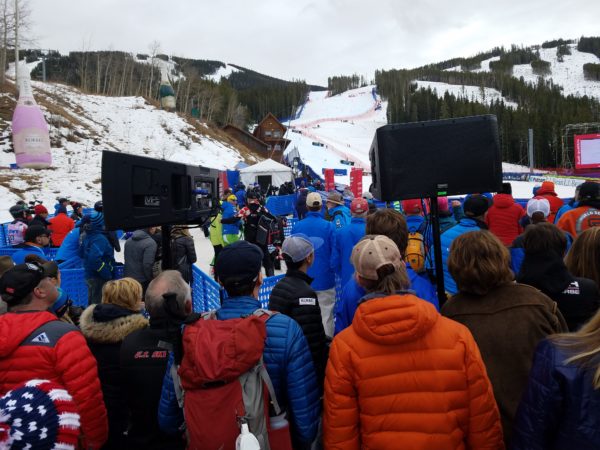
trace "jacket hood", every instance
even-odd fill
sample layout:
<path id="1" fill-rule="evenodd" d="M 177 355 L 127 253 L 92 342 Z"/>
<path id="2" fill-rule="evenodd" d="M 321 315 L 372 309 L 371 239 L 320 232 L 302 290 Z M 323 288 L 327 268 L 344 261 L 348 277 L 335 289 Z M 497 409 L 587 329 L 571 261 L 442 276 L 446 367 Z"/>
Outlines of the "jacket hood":
<path id="1" fill-rule="evenodd" d="M 137 241 L 142 240 L 147 238 L 151 238 L 151 236 L 144 230 L 135 230 L 132 235 L 132 239 Z"/>
<path id="2" fill-rule="evenodd" d="M 493 205 L 499 208 L 508 208 L 514 204 L 515 202 L 514 198 L 509 194 L 498 194 L 494 196 L 493 201 Z"/>
<path id="3" fill-rule="evenodd" d="M 58 319 L 54 315 L 46 311 L 36 311 L 34 312 L 10 313 L 6 313 L 0 316 L 0 358 L 4 358 L 9 356 L 19 347 L 20 343 L 32 333 L 37 328 L 46 323 Z"/>
<path id="4" fill-rule="evenodd" d="M 433 305 L 411 294 L 393 294 L 395 295 L 370 298 L 359 305 L 352 323 L 353 328 L 358 335 L 371 342 L 387 345 L 395 345 L 414 341 L 422 337 L 429 332 L 436 322 L 439 316 Z"/>
<path id="5" fill-rule="evenodd" d="M 519 273 L 516 280 L 520 283 L 527 284 L 537 288 L 547 295 L 558 294 L 564 291 L 575 278 L 569 273 L 561 257 L 555 253 L 550 251 L 533 254 L 526 254 Z"/>
<path id="6" fill-rule="evenodd" d="M 536 194 L 537 196 L 548 195 L 557 196 L 556 192 L 555 191 L 555 186 L 553 182 L 545 181 L 544 181 L 539 189 L 537 190 Z"/>
<path id="7" fill-rule="evenodd" d="M 84 310 L 80 318 L 80 327 L 83 334 L 86 338 L 92 341 L 102 343 L 116 343 L 120 342 L 128 335 L 132 332 L 147 327 L 149 323 L 147 319 L 140 314 L 112 305 L 92 305 Z M 101 308 L 96 314 L 95 310 L 96 308 Z"/>

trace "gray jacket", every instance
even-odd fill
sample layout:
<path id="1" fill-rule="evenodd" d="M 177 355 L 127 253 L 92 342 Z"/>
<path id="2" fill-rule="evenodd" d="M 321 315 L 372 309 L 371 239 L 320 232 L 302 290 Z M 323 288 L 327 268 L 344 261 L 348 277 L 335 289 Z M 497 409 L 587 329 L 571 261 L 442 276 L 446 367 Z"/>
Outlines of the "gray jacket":
<path id="1" fill-rule="evenodd" d="M 124 271 L 124 276 L 133 278 L 140 282 L 145 289 L 152 278 L 152 267 L 156 258 L 157 244 L 145 230 L 136 230 L 133 234 L 131 238 L 126 241 L 124 248 L 124 258 L 125 262 Z"/>

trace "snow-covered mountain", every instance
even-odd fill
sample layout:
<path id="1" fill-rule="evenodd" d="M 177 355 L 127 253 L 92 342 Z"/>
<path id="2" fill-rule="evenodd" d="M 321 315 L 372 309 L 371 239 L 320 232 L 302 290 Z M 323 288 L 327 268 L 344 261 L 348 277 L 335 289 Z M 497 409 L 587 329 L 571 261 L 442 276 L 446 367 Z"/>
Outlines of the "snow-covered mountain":
<path id="1" fill-rule="evenodd" d="M 577 44 L 567 44 L 572 54 L 563 56 L 562 61 L 559 61 L 556 48 L 539 48 L 540 59 L 549 62 L 551 73 L 544 78 L 561 87 L 564 95 L 582 96 L 586 95 L 600 99 L 600 81 L 586 80 L 583 73 L 583 65 L 587 63 L 600 63 L 600 58 L 591 53 L 577 51 Z M 420 88 L 429 86 L 436 91 L 439 97 L 443 97 L 446 91 L 460 98 L 474 99 L 484 103 L 489 102 L 493 96 L 500 96 L 499 92 L 486 88 L 486 98 L 482 99 L 479 94 L 480 88 L 476 86 L 468 86 L 452 85 L 444 83 L 427 82 L 416 80 Z M 534 74 L 530 64 L 513 65 L 513 77 L 522 78 L 526 83 L 534 84 L 538 83 L 539 75 Z M 481 62 L 481 67 L 472 72 L 490 72 L 489 63 L 501 59 L 498 57 L 492 57 Z M 461 65 L 444 70 L 449 71 L 462 71 Z M 514 107 L 514 103 L 504 100 L 510 107 Z"/>

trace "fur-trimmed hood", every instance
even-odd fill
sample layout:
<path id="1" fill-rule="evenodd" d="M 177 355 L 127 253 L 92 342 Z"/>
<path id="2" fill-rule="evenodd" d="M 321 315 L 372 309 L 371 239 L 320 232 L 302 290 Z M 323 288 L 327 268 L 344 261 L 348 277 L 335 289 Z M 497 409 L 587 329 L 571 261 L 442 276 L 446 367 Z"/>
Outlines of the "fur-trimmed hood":
<path id="1" fill-rule="evenodd" d="M 128 335 L 134 331 L 147 327 L 150 323 L 145 317 L 138 313 L 134 313 L 123 315 L 107 321 L 99 321 L 94 316 L 94 312 L 98 305 L 92 305 L 85 309 L 80 318 L 80 325 L 81 331 L 86 338 L 92 341 L 100 343 L 116 343 L 120 342 Z M 115 306 L 113 305 L 101 305 L 104 306 Z"/>

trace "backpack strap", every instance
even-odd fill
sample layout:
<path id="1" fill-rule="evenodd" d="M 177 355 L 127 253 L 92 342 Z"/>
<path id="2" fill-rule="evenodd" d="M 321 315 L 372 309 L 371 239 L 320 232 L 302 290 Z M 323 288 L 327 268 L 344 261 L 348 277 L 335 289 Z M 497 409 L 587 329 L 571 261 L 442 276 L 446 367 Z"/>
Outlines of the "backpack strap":
<path id="1" fill-rule="evenodd" d="M 212 311 L 205 312 L 201 314 L 200 319 L 203 320 L 217 320 L 217 315 L 216 310 L 210 310 Z"/>
<path id="2" fill-rule="evenodd" d="M 280 415 L 282 411 L 275 394 L 275 391 L 272 382 L 264 364 L 262 355 L 259 364 L 259 370 L 261 377 L 267 388 L 271 399 L 271 403 L 274 409 L 275 415 Z M 280 313 L 277 311 L 273 311 L 260 308 L 255 310 L 252 315 L 259 318 L 265 323 L 273 316 Z"/>

